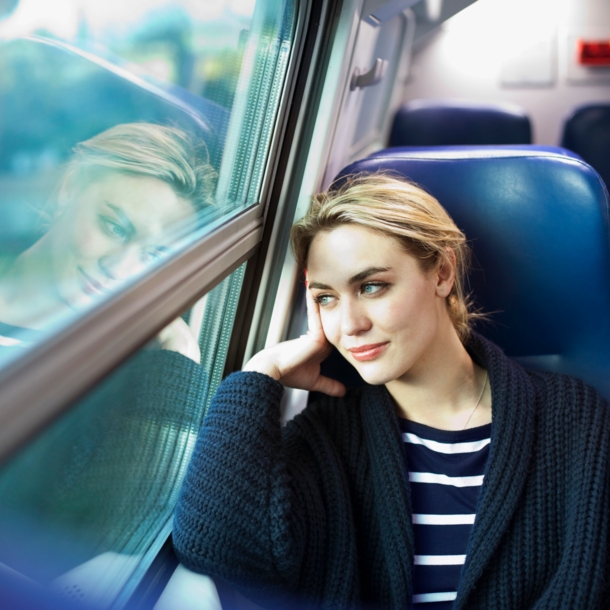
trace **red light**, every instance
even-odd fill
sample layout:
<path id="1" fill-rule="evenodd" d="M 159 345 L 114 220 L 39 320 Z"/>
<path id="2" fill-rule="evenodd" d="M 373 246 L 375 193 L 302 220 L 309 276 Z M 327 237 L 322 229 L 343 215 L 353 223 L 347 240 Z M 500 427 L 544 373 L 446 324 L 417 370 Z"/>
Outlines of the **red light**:
<path id="1" fill-rule="evenodd" d="M 578 40 L 578 60 L 580 65 L 594 67 L 610 67 L 610 41 L 606 40 L 600 41 L 590 41 Z"/>

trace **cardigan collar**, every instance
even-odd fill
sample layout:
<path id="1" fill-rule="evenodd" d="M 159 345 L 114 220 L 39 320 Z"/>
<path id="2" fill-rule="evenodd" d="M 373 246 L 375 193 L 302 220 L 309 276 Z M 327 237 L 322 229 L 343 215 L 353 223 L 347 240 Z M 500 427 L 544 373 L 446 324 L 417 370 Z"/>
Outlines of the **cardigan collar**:
<path id="1" fill-rule="evenodd" d="M 499 545 L 517 508 L 525 486 L 534 445 L 535 425 L 535 397 L 534 386 L 525 370 L 518 364 L 507 358 L 499 348 L 474 332 L 467 348 L 473 359 L 486 368 L 489 375 L 492 394 L 492 426 L 490 450 L 484 481 L 478 503 L 476 519 L 469 540 L 466 563 L 463 568 L 457 598 L 454 604 L 455 610 L 465 607 L 467 599 Z"/>
<path id="2" fill-rule="evenodd" d="M 521 366 L 507 358 L 497 346 L 473 332 L 466 347 L 472 358 L 488 371 L 492 395 L 492 428 L 490 450 L 484 481 L 478 503 L 476 520 L 469 540 L 466 563 L 463 568 L 457 598 L 454 604 L 455 610 L 462 608 L 497 548 L 517 507 L 525 485 L 534 442 L 535 422 L 535 405 L 534 386 Z M 364 432 L 371 465 L 371 473 L 376 499 L 376 517 L 381 520 L 382 544 L 392 570 L 390 577 L 392 584 L 391 607 L 402 607 L 410 603 L 413 548 L 409 485 L 393 402 L 385 386 L 365 386 L 362 397 L 362 415 Z"/>
<path id="3" fill-rule="evenodd" d="M 380 536 L 380 540 L 390 584 L 383 606 L 398 609 L 410 608 L 412 595 L 412 571 L 414 547 L 411 517 L 410 489 L 402 449 L 402 445 L 393 403 L 385 386 L 365 386 L 362 396 L 361 413 L 365 442 L 371 469 L 370 474 L 374 495 L 374 516 Z"/>

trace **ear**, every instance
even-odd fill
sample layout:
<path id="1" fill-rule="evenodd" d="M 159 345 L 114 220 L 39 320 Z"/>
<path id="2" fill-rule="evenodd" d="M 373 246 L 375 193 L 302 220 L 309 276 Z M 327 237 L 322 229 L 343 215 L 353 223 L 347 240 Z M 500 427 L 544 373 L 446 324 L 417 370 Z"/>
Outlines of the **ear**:
<path id="1" fill-rule="evenodd" d="M 455 254 L 452 248 L 448 247 L 446 249 L 447 256 L 441 258 L 436 275 L 437 282 L 436 287 L 436 295 L 443 298 L 448 297 L 454 285 L 456 270 L 456 259 Z"/>

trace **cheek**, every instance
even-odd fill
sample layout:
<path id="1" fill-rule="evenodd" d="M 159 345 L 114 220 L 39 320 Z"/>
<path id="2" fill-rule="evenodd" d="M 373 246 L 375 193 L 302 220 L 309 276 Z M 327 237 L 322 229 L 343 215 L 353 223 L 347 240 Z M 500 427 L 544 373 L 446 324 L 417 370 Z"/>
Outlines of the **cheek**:
<path id="1" fill-rule="evenodd" d="M 386 308 L 382 315 L 376 316 L 377 326 L 382 330 L 388 332 L 399 332 L 405 329 L 412 320 L 406 311 L 404 307 L 396 306 Z"/>
<path id="2" fill-rule="evenodd" d="M 71 241 L 73 249 L 72 255 L 82 261 L 96 261 L 107 255 L 111 254 L 117 247 L 115 243 L 107 236 L 97 224 L 95 218 L 88 215 L 80 217 L 74 227 L 74 234 Z"/>
<path id="3" fill-rule="evenodd" d="M 97 231 L 92 231 L 92 232 L 78 236 L 75 241 L 75 253 L 80 259 L 85 260 L 95 259 L 96 260 L 100 258 L 109 251 L 108 241 Z"/>
<path id="4" fill-rule="evenodd" d="M 324 334 L 330 343 L 335 346 L 339 343 L 340 335 L 340 315 L 338 311 L 339 308 L 335 308 L 338 310 L 334 311 L 320 309 L 320 317 Z"/>
<path id="5" fill-rule="evenodd" d="M 387 330 L 392 330 L 398 332 L 407 330 L 412 334 L 417 334 L 427 328 L 436 316 L 434 293 L 429 290 L 422 290 L 415 293 L 411 292 L 407 295 L 381 303 L 374 315 L 378 325 L 382 326 Z"/>

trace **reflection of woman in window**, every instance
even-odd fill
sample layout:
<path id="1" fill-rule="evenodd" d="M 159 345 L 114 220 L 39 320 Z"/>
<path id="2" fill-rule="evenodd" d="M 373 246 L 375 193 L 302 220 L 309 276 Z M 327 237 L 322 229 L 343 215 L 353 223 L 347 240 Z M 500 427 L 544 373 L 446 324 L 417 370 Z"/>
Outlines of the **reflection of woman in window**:
<path id="1" fill-rule="evenodd" d="M 198 342 L 180 317 L 159 334 L 162 350 L 142 350 L 0 470 L 0 562 L 42 583 L 49 583 L 62 573 L 107 551 L 103 561 L 141 555 L 150 541 L 150 527 L 164 514 L 168 518 L 180 463 L 180 451 L 199 420 L 208 376 L 199 364 Z M 197 150 L 180 130 L 149 124 L 125 124 L 112 128 L 77 146 L 65 174 L 49 231 L 6 269 L 0 288 L 0 335 L 4 329 L 4 345 L 19 345 L 25 332 L 44 328 L 52 313 L 56 316 L 76 311 L 111 291 L 116 285 L 142 270 L 170 247 L 175 236 L 171 226 L 207 212 L 211 200 L 214 172 L 205 160 L 205 147 Z M 123 565 L 121 576 L 130 574 Z M 103 588 L 113 590 L 106 580 Z"/>
<path id="2" fill-rule="evenodd" d="M 44 236 L 4 268 L 0 283 L 0 345 L 13 345 L 33 335 L 32 329 L 44 329 L 51 321 L 71 313 L 108 294 L 123 281 L 144 269 L 167 251 L 175 237 L 176 226 L 204 210 L 210 203 L 214 171 L 208 163 L 205 146 L 195 147 L 182 131 L 174 128 L 142 123 L 119 125 L 77 145 L 65 172 L 54 207 L 50 214 L 51 226 Z"/>
<path id="3" fill-rule="evenodd" d="M 610 567 L 608 541 L 610 518 L 610 412 L 604 400 L 578 379 L 546 372 L 526 371 L 470 328 L 471 315 L 463 290 L 467 253 L 464 236 L 436 200 L 416 186 L 387 176 L 362 176 L 314 199 L 308 214 L 293 227 L 292 243 L 297 262 L 306 269 L 309 334 L 264 350 L 221 384 L 206 416 L 177 507 L 173 539 L 179 558 L 189 568 L 228 580 L 243 591 L 277 607 L 291 607 L 291 596 L 308 608 L 533 609 L 585 610 L 606 607 Z M 369 384 L 347 393 L 341 383 L 320 375 L 320 365 L 333 344 Z M 280 430 L 280 401 L 283 385 L 326 393 Z"/>

